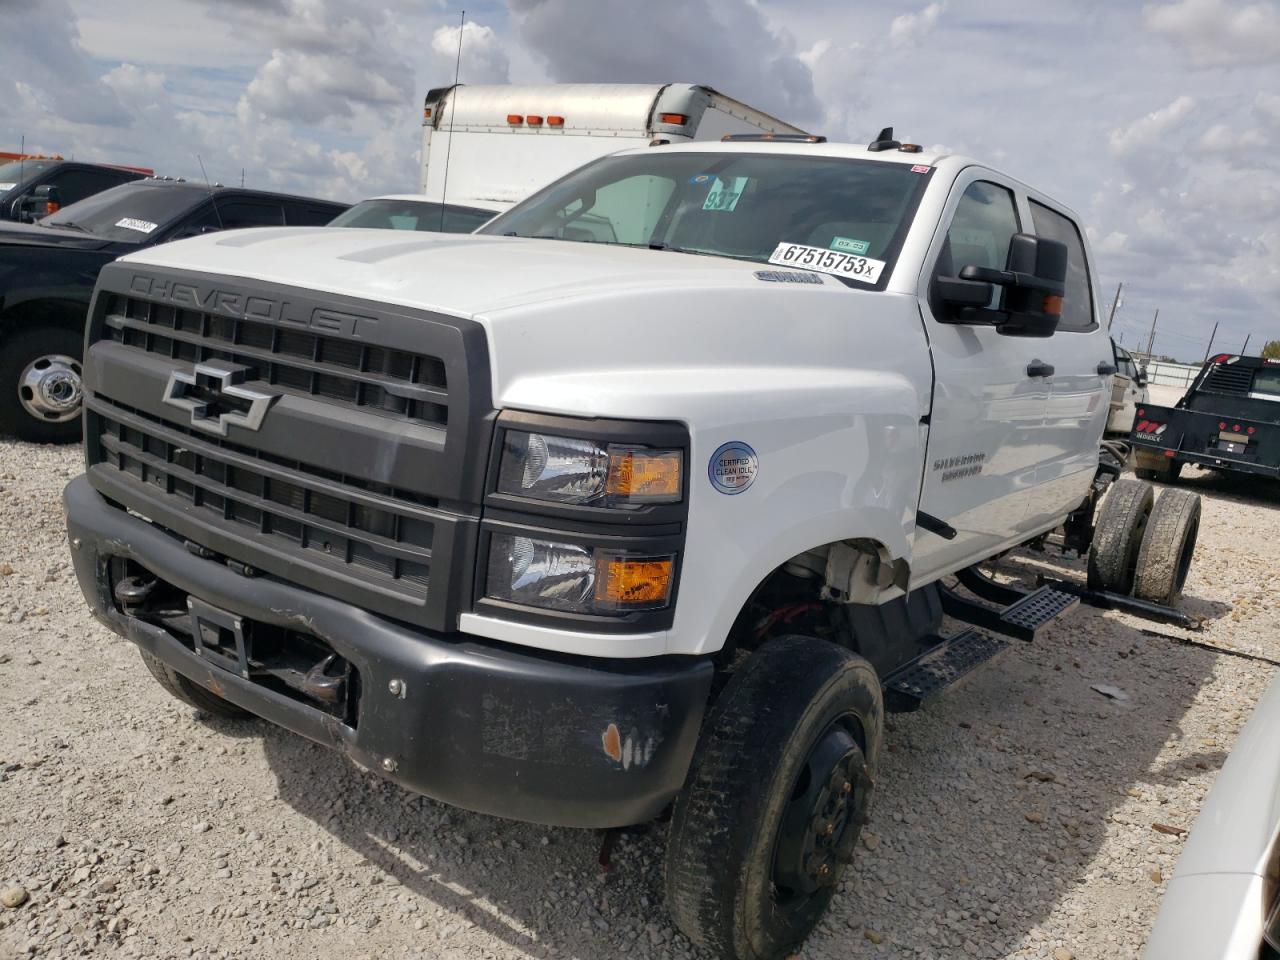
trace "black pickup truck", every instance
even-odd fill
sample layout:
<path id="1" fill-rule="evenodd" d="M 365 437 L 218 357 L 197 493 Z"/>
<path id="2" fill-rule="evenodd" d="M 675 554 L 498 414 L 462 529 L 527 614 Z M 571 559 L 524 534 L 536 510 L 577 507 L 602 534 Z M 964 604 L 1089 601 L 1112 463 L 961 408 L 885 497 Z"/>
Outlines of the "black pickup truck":
<path id="1" fill-rule="evenodd" d="M 107 189 L 151 175 L 154 171 L 142 168 L 41 157 L 15 160 L 0 165 L 0 221 L 30 222 L 63 206 L 68 206 Z"/>
<path id="2" fill-rule="evenodd" d="M 8 223 L 0 226 L 0 433 L 38 442 L 70 442 L 80 438 L 81 361 L 86 313 L 100 268 L 118 257 L 152 245 L 223 229 L 263 226 L 323 226 L 347 208 L 346 204 L 247 189 L 210 186 L 177 180 L 148 178 L 114 187 L 65 208 L 35 224 Z"/>
<path id="3" fill-rule="evenodd" d="M 1138 477 L 1174 482 L 1186 462 L 1218 470 L 1274 478 L 1280 477 L 1280 360 L 1220 354 L 1207 362 L 1178 403 L 1173 408 L 1144 404 L 1138 410 L 1131 436 Z"/>

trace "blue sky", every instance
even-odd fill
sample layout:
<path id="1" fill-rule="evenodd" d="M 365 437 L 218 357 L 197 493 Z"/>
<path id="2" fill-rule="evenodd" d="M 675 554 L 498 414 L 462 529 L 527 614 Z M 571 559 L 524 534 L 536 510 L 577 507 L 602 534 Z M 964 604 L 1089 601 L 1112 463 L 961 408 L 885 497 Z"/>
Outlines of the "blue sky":
<path id="1" fill-rule="evenodd" d="M 1280 336 L 1280 2 L 1276 0 L 1161 0 L 1150 3 L 1092 0 L 900 3 L 829 0 L 509 0 L 468 4 L 461 80 L 465 82 L 684 81 L 707 83 L 830 137 L 864 142 L 889 123 L 902 135 L 995 163 L 1074 206 L 1090 229 L 1106 307 L 1119 279 L 1127 285 L 1114 332 L 1128 345 L 1144 342 L 1152 311 L 1161 308 L 1155 351 L 1198 361 L 1216 319 L 1222 350 Z M 427 0 L 40 0 L 1 0 L 0 149 L 15 149 L 24 133 L 30 149 L 150 166 L 175 175 L 198 176 L 197 153 L 214 179 L 294 191 L 345 199 L 415 187 L 421 99 L 427 88 L 451 82 L 460 4 Z"/>

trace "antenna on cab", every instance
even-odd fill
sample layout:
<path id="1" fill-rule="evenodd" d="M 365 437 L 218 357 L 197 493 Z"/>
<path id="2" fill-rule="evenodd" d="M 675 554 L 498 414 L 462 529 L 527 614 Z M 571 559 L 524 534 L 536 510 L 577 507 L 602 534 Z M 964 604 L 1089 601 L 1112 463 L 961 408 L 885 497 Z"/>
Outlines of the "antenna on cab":
<path id="1" fill-rule="evenodd" d="M 449 138 L 446 150 L 446 156 L 442 187 L 439 231 L 443 233 L 443 228 L 445 216 L 445 202 L 447 194 L 447 183 L 454 125 L 454 117 L 456 113 L 456 101 L 458 82 L 460 71 L 460 61 L 465 23 L 465 9 L 461 11 L 457 55 L 455 65 L 455 76 L 451 99 L 449 127 Z"/>
<path id="2" fill-rule="evenodd" d="M 197 154 L 197 159 L 202 172 L 213 208 L 220 230 L 225 229 L 215 197 L 213 188 L 210 182 L 202 160 L 199 154 Z"/>

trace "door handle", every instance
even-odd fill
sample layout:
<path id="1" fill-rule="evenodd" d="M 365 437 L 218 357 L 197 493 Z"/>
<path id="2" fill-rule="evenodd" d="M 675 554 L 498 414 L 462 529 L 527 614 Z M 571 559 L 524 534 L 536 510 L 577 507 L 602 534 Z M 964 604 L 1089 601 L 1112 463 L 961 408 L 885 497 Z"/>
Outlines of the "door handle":
<path id="1" fill-rule="evenodd" d="M 1028 377 L 1036 378 L 1053 376 L 1056 367 L 1037 359 L 1028 364 L 1026 370 Z"/>
<path id="2" fill-rule="evenodd" d="M 1116 366 L 1113 364 L 1104 361 L 1099 363 L 1096 369 L 1098 376 L 1110 376 L 1116 374 Z"/>

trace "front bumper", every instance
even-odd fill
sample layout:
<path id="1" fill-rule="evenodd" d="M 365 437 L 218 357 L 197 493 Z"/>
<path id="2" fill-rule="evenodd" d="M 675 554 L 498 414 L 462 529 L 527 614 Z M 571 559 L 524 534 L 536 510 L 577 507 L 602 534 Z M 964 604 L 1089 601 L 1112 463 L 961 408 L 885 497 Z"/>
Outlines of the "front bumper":
<path id="1" fill-rule="evenodd" d="M 476 812 L 553 825 L 601 828 L 644 822 L 659 814 L 684 784 L 714 670 L 706 658 L 668 657 L 642 660 L 594 659 L 522 651 L 460 635 L 418 630 L 274 579 L 242 576 L 219 560 L 197 557 L 170 535 L 108 502 L 81 476 L 66 486 L 64 500 L 76 576 L 95 616 L 182 675 L 264 719 L 340 751 L 412 791 Z M 123 611 L 113 595 L 112 558 L 126 558 L 182 593 L 252 622 L 304 633 L 320 640 L 352 665 L 359 675 L 359 693 L 350 722 L 217 665 L 194 652 L 192 638 Z"/>

